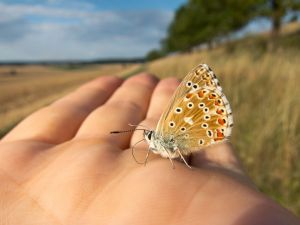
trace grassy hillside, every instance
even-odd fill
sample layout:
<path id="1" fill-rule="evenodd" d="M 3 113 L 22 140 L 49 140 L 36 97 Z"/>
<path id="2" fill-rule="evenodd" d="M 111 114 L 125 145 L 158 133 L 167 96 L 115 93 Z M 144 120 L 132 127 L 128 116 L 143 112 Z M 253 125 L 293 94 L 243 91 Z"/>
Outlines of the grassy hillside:
<path id="1" fill-rule="evenodd" d="M 160 75 L 160 77 L 175 76 L 182 78 L 189 70 L 201 62 L 207 63 L 215 71 L 232 106 L 235 124 L 233 131 L 232 142 L 245 165 L 249 174 L 261 190 L 271 196 L 285 206 L 300 215 L 300 115 L 300 85 L 300 66 L 299 62 L 300 56 L 300 51 L 294 51 L 290 49 L 284 49 L 271 53 L 262 52 L 260 48 L 242 48 L 233 51 L 225 46 L 210 51 L 203 51 L 198 53 L 182 54 L 161 59 L 148 64 L 147 71 Z"/>

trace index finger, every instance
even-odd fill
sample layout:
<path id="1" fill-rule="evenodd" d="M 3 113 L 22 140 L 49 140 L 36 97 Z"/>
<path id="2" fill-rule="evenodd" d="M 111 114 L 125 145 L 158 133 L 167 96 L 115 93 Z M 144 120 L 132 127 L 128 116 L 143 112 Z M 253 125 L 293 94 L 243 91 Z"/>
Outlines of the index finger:
<path id="1" fill-rule="evenodd" d="M 28 117 L 20 123 L 9 133 L 0 141 L 30 140 L 32 140 L 54 144 L 58 144 L 73 138 L 81 124 L 91 111 L 103 104 L 120 85 L 122 83 L 122 79 L 112 76 L 105 76 L 97 78 L 83 85 L 76 90 L 56 101 L 50 105 L 40 109 Z"/>

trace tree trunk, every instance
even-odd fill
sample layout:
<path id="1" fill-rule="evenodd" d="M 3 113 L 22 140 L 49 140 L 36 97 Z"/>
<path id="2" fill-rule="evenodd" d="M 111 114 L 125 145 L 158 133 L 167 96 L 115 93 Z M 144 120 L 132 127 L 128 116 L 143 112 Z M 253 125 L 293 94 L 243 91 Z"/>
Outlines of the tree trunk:
<path id="1" fill-rule="evenodd" d="M 273 36 L 277 37 L 279 33 L 281 26 L 281 9 L 280 5 L 279 0 L 271 0 L 272 17 L 272 36 Z"/>
<path id="2" fill-rule="evenodd" d="M 282 8 L 281 10 L 280 0 L 270 0 L 271 8 L 271 19 L 272 25 L 271 36 L 270 40 L 268 44 L 268 49 L 272 51 L 273 50 L 275 49 L 276 40 L 279 35 L 280 30 L 281 26 L 281 14 Z"/>

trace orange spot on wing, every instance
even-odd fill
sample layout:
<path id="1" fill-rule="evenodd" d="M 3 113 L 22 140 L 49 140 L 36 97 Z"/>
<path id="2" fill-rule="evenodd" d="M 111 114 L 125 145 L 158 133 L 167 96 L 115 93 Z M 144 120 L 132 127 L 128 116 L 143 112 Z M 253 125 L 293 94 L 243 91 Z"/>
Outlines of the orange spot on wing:
<path id="1" fill-rule="evenodd" d="M 216 129 L 217 135 L 217 137 L 213 139 L 216 141 L 225 139 L 224 138 L 224 134 L 218 129 Z"/>
<path id="2" fill-rule="evenodd" d="M 192 93 L 188 93 L 186 96 L 186 98 L 189 98 L 187 99 L 191 98 L 193 94 Z"/>
<path id="3" fill-rule="evenodd" d="M 205 97 L 204 96 L 204 95 L 203 91 L 200 91 L 196 94 L 201 98 Z"/>
<path id="4" fill-rule="evenodd" d="M 223 113 L 222 109 L 218 109 L 217 108 L 216 113 L 222 115 Z"/>
<path id="5" fill-rule="evenodd" d="M 217 97 L 212 94 L 210 94 L 209 97 L 209 99 L 213 99 Z"/>
<path id="6" fill-rule="evenodd" d="M 218 118 L 218 123 L 221 125 L 223 125 L 227 122 L 222 118 Z"/>
<path id="7" fill-rule="evenodd" d="M 221 102 L 219 99 L 215 101 L 215 105 L 218 106 L 220 106 L 222 102 Z"/>

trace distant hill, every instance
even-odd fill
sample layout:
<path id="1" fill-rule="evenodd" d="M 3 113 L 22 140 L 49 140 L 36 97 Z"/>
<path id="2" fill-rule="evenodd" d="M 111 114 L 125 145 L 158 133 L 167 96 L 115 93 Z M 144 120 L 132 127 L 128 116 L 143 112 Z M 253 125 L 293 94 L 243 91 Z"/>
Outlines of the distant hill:
<path id="1" fill-rule="evenodd" d="M 46 61 L 48 60 L 34 61 L 0 61 L 0 66 L 7 65 L 17 66 L 20 65 L 81 65 L 100 64 L 132 64 L 141 63 L 145 62 L 145 58 L 109 58 L 107 59 L 84 60 L 52 60 Z"/>

